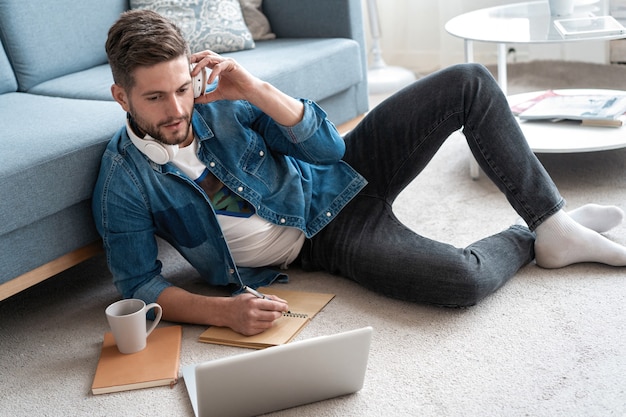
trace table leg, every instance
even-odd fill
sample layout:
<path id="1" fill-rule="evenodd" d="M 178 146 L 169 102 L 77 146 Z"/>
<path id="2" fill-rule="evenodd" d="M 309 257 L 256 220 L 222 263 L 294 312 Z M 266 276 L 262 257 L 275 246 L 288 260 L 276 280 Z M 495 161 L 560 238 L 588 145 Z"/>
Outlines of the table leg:
<path id="1" fill-rule="evenodd" d="M 506 43 L 499 43 L 497 47 L 497 69 L 498 73 L 497 75 L 498 83 L 506 96 L 507 92 L 507 58 Z M 473 45 L 473 41 L 469 40 L 465 40 L 465 58 L 467 63 L 474 62 Z M 472 157 L 470 157 L 470 177 L 475 180 L 479 178 L 480 174 L 480 170 L 476 160 Z"/>
<path id="2" fill-rule="evenodd" d="M 466 63 L 469 63 L 474 62 L 473 43 L 473 41 L 469 39 L 465 39 L 464 45 L 465 59 Z"/>
<path id="3" fill-rule="evenodd" d="M 506 43 L 498 43 L 497 60 L 498 82 L 501 88 L 505 95 L 507 95 L 507 58 Z"/>
<path id="4" fill-rule="evenodd" d="M 466 38 L 464 42 L 465 55 L 465 59 L 466 63 L 474 62 L 473 41 Z M 470 177 L 475 180 L 479 178 L 480 172 L 479 166 L 474 158 L 470 155 L 469 167 L 470 173 Z"/>
<path id="5" fill-rule="evenodd" d="M 470 162 L 469 160 L 470 165 L 469 170 L 470 168 L 470 176 L 473 180 L 477 180 L 480 176 L 480 168 L 477 162 L 474 157 L 470 153 Z"/>

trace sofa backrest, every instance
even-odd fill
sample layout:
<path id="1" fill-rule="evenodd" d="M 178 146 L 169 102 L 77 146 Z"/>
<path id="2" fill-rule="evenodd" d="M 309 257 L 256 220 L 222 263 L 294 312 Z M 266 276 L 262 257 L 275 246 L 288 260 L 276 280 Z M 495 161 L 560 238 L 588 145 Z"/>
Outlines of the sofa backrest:
<path id="1" fill-rule="evenodd" d="M 0 94 L 17 91 L 17 82 L 11 66 L 9 61 L 7 57 L 2 44 L 0 42 Z"/>
<path id="2" fill-rule="evenodd" d="M 109 28 L 117 19 L 121 12 L 128 9 L 128 0 L 56 0 L 52 1 L 30 0 L 0 0 L 0 37 L 17 78 L 20 91 L 27 91 L 32 87 L 47 80 L 78 71 L 84 70 L 107 62 L 104 46 Z"/>

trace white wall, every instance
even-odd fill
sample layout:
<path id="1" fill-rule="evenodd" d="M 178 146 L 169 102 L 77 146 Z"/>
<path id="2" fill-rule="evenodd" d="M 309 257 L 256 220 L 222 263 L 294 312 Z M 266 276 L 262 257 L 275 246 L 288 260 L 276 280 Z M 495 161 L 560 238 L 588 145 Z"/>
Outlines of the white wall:
<path id="1" fill-rule="evenodd" d="M 449 35 L 444 28 L 446 22 L 456 15 L 477 9 L 519 2 L 521 0 L 377 0 L 381 34 L 381 47 L 384 60 L 389 65 L 403 66 L 419 73 L 427 73 L 439 68 L 464 61 L 463 40 Z M 542 59 L 578 60 L 605 63 L 608 59 L 608 42 L 586 42 L 582 43 L 539 45 L 510 45 L 516 49 L 517 60 Z M 475 42 L 475 60 L 485 64 L 496 63 L 496 45 Z M 369 18 L 366 0 L 362 0 L 368 37 L 368 44 L 371 48 Z M 609 0 L 598 0 L 604 2 Z"/>

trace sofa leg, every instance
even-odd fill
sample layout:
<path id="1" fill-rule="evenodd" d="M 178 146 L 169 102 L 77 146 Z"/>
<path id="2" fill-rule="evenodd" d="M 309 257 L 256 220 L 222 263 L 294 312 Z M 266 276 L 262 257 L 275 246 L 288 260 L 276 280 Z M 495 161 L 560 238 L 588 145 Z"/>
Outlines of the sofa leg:
<path id="1" fill-rule="evenodd" d="M 103 251 L 102 242 L 96 241 L 58 258 L 39 267 L 0 285 L 0 301 L 1 301 L 17 293 L 43 281 L 92 257 Z"/>

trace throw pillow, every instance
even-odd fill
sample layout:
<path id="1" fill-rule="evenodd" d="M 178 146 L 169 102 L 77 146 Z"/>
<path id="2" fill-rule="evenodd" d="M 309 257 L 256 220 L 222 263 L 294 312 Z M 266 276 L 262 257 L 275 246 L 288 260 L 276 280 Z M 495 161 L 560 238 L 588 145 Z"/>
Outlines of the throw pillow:
<path id="1" fill-rule="evenodd" d="M 245 22 L 252 35 L 254 40 L 266 40 L 273 39 L 276 37 L 274 33 L 272 33 L 269 21 L 262 11 L 261 7 L 263 0 L 239 0 L 242 10 Z"/>
<path id="2" fill-rule="evenodd" d="M 218 53 L 229 52 L 254 48 L 255 44 L 251 34 L 244 21 L 241 7 L 238 0 L 130 0 L 130 6 L 134 9 L 148 9 L 156 12 L 172 20 L 180 29 L 188 42 L 192 53 L 208 49 Z"/>

